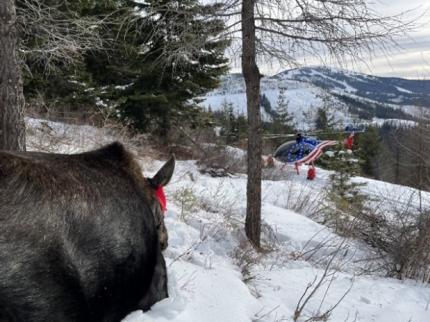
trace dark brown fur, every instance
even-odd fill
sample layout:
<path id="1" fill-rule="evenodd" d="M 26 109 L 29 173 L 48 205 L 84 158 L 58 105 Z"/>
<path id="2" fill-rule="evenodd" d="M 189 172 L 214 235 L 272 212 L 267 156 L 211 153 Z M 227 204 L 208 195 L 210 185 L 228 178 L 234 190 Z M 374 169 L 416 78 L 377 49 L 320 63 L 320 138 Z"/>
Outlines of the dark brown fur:
<path id="1" fill-rule="evenodd" d="M 167 297 L 166 266 L 160 249 L 167 247 L 167 234 L 160 208 L 150 184 L 142 175 L 140 168 L 131 155 L 118 142 L 102 149 L 77 155 L 68 155 L 37 153 L 16 153 L 0 151 L 0 321 L 118 321 L 131 311 L 140 308 L 146 310 L 155 302 Z M 173 169 L 170 165 L 168 171 L 159 171 L 171 175 Z"/>

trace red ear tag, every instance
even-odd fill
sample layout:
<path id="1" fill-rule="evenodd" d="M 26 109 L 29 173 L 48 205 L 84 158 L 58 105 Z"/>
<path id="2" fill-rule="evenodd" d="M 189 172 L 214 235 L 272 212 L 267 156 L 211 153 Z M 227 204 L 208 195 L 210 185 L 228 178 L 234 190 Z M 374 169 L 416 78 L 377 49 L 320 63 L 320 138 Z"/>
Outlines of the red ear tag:
<path id="1" fill-rule="evenodd" d="M 163 212 L 166 212 L 167 208 L 167 202 L 165 194 L 162 186 L 155 188 L 155 193 L 158 200 L 159 201 Z"/>

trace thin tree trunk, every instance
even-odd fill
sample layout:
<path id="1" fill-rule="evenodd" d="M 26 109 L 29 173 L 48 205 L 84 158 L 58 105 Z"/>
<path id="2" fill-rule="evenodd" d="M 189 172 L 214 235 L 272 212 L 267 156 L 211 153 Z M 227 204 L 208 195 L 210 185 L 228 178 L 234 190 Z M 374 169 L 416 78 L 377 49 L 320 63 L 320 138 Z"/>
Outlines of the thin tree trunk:
<path id="1" fill-rule="evenodd" d="M 248 122 L 248 142 L 247 171 L 248 175 L 247 188 L 247 208 L 245 228 L 246 234 L 251 243 L 257 248 L 260 248 L 261 221 L 261 198 L 262 136 L 260 105 L 260 75 L 256 60 L 256 40 L 254 10 L 255 10 L 255 0 L 244 0 L 242 4 L 242 69 L 246 85 L 247 110 Z"/>
<path id="2" fill-rule="evenodd" d="M 24 103 L 23 86 L 21 76 L 17 51 L 17 43 L 16 14 L 14 0 L 0 0 L 0 149 L 21 151 L 25 150 L 25 135 L 24 112 Z"/>

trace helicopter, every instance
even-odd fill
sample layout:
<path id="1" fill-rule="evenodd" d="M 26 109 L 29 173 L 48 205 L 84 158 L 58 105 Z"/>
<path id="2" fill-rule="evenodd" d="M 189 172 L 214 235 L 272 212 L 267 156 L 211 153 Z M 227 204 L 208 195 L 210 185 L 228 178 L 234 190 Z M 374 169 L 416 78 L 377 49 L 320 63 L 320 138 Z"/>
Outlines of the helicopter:
<path id="1" fill-rule="evenodd" d="M 317 174 L 313 163 L 318 160 L 327 148 L 338 144 L 338 140 L 318 140 L 316 137 L 303 135 L 297 132 L 295 140 L 288 141 L 279 146 L 274 152 L 273 157 L 284 164 L 283 168 L 289 164 L 293 164 L 298 175 L 300 172 L 300 166 L 305 165 L 309 165 L 308 174 L 308 179 L 313 180 Z M 362 126 L 347 125 L 344 130 L 337 133 L 344 133 L 349 135 L 343 142 L 345 148 L 352 151 L 354 143 L 355 134 L 365 132 L 365 128 Z"/>

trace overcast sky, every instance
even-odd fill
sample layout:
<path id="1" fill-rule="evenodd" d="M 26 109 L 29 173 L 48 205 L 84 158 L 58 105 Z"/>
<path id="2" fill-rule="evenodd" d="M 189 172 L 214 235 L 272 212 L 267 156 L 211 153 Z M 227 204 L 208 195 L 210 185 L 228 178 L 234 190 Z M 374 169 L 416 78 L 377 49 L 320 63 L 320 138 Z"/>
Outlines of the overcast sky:
<path id="1" fill-rule="evenodd" d="M 416 32 L 409 34 L 408 38 L 398 40 L 401 49 L 396 50 L 387 57 L 384 56 L 372 59 L 369 66 L 356 66 L 356 70 L 366 73 L 383 76 L 395 76 L 409 78 L 425 79 L 430 79 L 430 0 L 379 0 L 373 1 L 375 9 L 383 14 L 395 14 L 411 10 L 409 17 L 413 18 L 418 16 L 417 22 L 420 26 Z"/>
<path id="2" fill-rule="evenodd" d="M 403 39 L 397 39 L 401 48 L 395 50 L 387 56 L 381 55 L 372 58 L 368 57 L 365 64 L 360 64 L 348 65 L 347 68 L 363 73 L 384 76 L 390 76 L 420 79 L 430 79 L 430 0 L 373 0 L 369 2 L 374 9 L 384 15 L 393 15 L 410 10 L 414 10 L 408 15 L 409 19 L 414 19 L 420 17 L 419 22 L 420 26 L 416 32 L 410 34 Z M 276 66 L 260 63 L 261 72 L 265 74 L 275 74 L 285 69 L 285 66 Z M 232 72 L 236 72 L 240 71 L 240 62 L 235 62 L 232 67 Z M 321 62 L 314 60 L 308 60 L 305 65 L 320 65 Z"/>
<path id="3" fill-rule="evenodd" d="M 382 13 L 393 14 L 413 9 L 410 15 L 412 17 L 417 17 L 421 15 L 419 22 L 422 26 L 414 33 L 410 34 L 410 39 L 399 40 L 400 45 L 404 48 L 391 55 L 388 59 L 383 57 L 373 60 L 371 73 L 384 76 L 397 76 L 411 78 L 425 78 L 430 79 L 430 0 L 380 0 L 375 3 L 376 9 Z M 365 72 L 370 72 L 365 68 L 360 68 Z"/>

